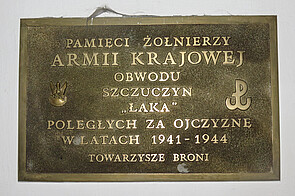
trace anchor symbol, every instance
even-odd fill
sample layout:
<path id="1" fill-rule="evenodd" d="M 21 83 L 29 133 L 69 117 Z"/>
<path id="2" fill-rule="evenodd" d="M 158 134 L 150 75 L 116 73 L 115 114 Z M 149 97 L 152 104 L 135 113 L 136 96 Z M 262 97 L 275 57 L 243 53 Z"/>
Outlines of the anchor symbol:
<path id="1" fill-rule="evenodd" d="M 234 110 L 238 108 L 238 109 L 242 110 L 246 110 L 250 107 L 251 103 L 251 98 L 246 98 L 246 102 L 244 103 L 242 103 L 242 96 L 246 94 L 247 92 L 248 87 L 246 82 L 242 80 L 236 79 L 236 92 L 233 93 L 232 96 L 233 97 L 235 98 L 235 104 L 232 104 L 231 101 L 232 98 L 226 98 L 226 105 L 229 110 Z"/>

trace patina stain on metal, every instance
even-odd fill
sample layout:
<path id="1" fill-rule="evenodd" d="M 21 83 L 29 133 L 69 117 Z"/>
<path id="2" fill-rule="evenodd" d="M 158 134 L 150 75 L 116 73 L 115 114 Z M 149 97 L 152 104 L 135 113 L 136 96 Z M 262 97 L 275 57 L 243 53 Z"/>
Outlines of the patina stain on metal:
<path id="1" fill-rule="evenodd" d="M 160 17 L 98 18 L 94 20 L 92 25 L 86 25 L 86 20 L 79 18 L 57 19 L 21 19 L 19 126 L 19 180 L 32 181 L 170 181 L 227 180 L 280 180 L 279 135 L 278 82 L 276 16 L 223 16 L 221 17 Z"/>

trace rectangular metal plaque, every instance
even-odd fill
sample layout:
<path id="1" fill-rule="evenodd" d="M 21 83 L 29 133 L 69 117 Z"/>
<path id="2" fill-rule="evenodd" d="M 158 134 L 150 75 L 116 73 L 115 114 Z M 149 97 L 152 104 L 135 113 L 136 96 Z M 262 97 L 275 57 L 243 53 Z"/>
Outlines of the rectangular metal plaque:
<path id="1" fill-rule="evenodd" d="M 278 81 L 276 16 L 235 16 L 193 17 L 141 17 L 119 18 L 97 18 L 90 24 L 86 24 L 86 19 L 79 18 L 41 19 L 21 19 L 20 60 L 19 135 L 19 180 L 24 181 L 157 181 L 280 180 Z"/>

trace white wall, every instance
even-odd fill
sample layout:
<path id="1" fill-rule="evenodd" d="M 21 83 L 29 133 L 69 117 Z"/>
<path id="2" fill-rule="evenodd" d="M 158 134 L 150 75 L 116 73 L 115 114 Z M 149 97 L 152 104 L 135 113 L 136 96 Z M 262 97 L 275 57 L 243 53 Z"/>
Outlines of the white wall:
<path id="1" fill-rule="evenodd" d="M 295 195 L 295 147 L 295 132 L 293 124 L 295 117 L 295 86 L 295 65 L 293 59 L 293 52 L 295 32 L 295 15 L 294 8 L 295 4 L 293 0 L 205 0 L 201 1 L 193 0 L 111 0 L 45 0 L 1 0 L 0 9 L 0 81 L 0 126 L 0 195 L 95 195 L 138 195 L 142 196 L 149 195 L 266 195 Z M 265 14 L 278 15 L 279 49 L 280 91 L 281 135 L 281 182 L 193 182 L 171 183 L 163 182 L 141 183 L 45 183 L 17 182 L 17 141 L 18 111 L 18 79 L 19 45 L 19 18 L 49 17 L 86 17 L 97 7 L 102 5 L 107 5 L 117 11 L 130 14 L 175 15 L 261 15 Z"/>

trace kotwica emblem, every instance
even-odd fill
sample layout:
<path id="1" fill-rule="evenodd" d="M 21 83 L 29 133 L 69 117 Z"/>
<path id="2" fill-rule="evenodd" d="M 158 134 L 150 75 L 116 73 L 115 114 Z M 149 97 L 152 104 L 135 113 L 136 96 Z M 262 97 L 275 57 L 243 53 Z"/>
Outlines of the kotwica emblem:
<path id="1" fill-rule="evenodd" d="M 235 100 L 233 104 L 231 103 L 231 99 L 233 98 L 226 98 L 226 105 L 229 110 L 234 110 L 238 108 L 238 109 L 242 110 L 246 110 L 250 107 L 251 103 L 251 98 L 249 98 L 249 97 L 245 99 L 244 103 L 242 103 L 242 96 L 246 94 L 248 89 L 247 83 L 246 82 L 242 80 L 236 79 L 236 90 L 232 95 L 232 96 Z"/>

